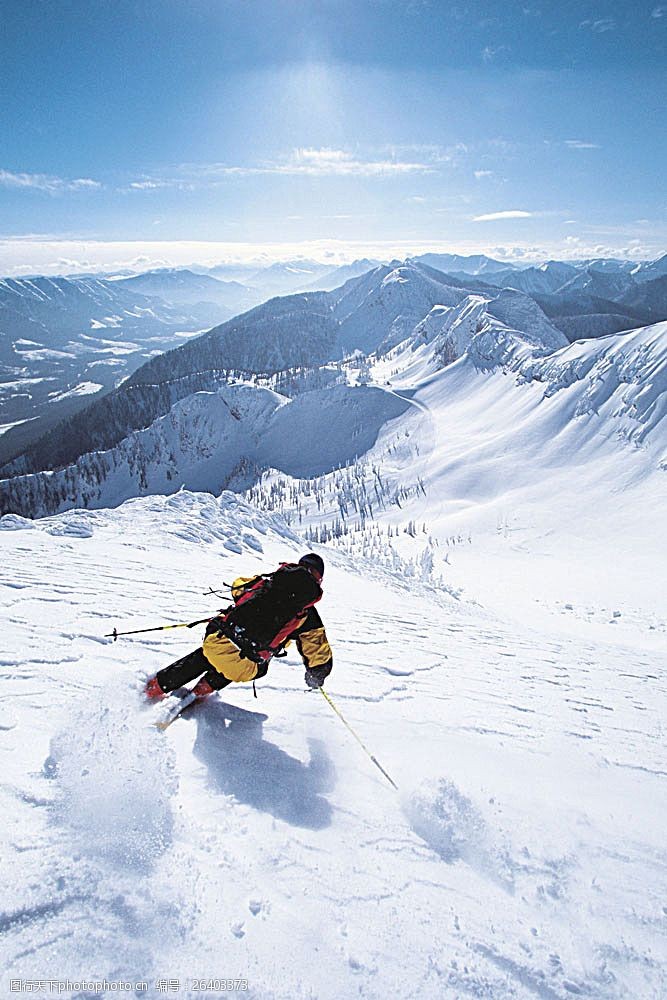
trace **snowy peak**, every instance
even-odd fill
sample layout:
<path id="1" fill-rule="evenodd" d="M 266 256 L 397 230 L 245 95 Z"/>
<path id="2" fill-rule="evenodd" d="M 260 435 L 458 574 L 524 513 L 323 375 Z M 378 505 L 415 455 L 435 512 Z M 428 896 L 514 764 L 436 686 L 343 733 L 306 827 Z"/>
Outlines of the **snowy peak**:
<path id="1" fill-rule="evenodd" d="M 667 253 L 650 262 L 642 262 L 633 269 L 631 273 L 635 280 L 642 282 L 659 278 L 667 275 Z"/>
<path id="2" fill-rule="evenodd" d="M 424 266 L 411 263 L 394 262 L 379 267 L 357 279 L 351 280 L 335 293 L 337 300 L 333 313 L 340 322 L 339 342 L 346 349 L 360 349 L 365 352 L 389 348 L 407 337 L 418 322 L 436 305 L 455 306 L 466 294 L 466 289 L 438 272 Z"/>
<path id="3" fill-rule="evenodd" d="M 587 269 L 609 274 L 619 274 L 624 273 L 629 274 L 635 269 L 636 265 L 633 261 L 614 258 L 595 258 L 580 262 L 576 262 L 576 266 L 580 266 Z"/>
<path id="4" fill-rule="evenodd" d="M 233 369 L 249 372 L 276 372 L 300 365 L 317 365 L 329 360 L 335 352 L 337 328 L 326 293 L 314 292 L 275 298 L 226 322 L 175 350 L 157 357 L 143 366 L 132 377 L 132 384 L 163 382 L 203 371 Z"/>
<path id="5" fill-rule="evenodd" d="M 593 267 L 588 267 L 564 283 L 557 291 L 557 294 L 564 296 L 584 295 L 596 297 L 602 299 L 614 300 L 623 296 L 633 282 L 625 272 L 613 272 L 601 271 Z"/>
<path id="6" fill-rule="evenodd" d="M 380 262 L 364 258 L 333 269 L 316 278 L 305 290 L 317 290 L 332 291 L 341 286 L 351 279 L 362 275 L 380 266 Z"/>
<path id="7" fill-rule="evenodd" d="M 416 347 L 423 343 L 431 345 L 433 357 L 438 360 L 438 366 L 447 365 L 461 357 L 470 347 L 474 338 L 484 327 L 487 321 L 487 308 L 489 300 L 477 295 L 469 295 L 459 305 L 452 307 L 435 306 L 428 315 L 414 330 L 414 342 Z"/>
<path id="8" fill-rule="evenodd" d="M 531 297 L 515 289 L 503 289 L 489 304 L 488 313 L 499 320 L 511 330 L 515 331 L 538 353 L 549 353 L 567 344 L 567 339 L 548 319 L 543 311 Z"/>
<path id="9" fill-rule="evenodd" d="M 330 268 L 316 261 L 300 259 L 280 262 L 258 270 L 246 279 L 246 284 L 262 293 L 262 297 L 291 294 L 312 287 L 317 283 L 317 279 L 328 272 Z"/>
<path id="10" fill-rule="evenodd" d="M 453 308 L 435 307 L 414 330 L 414 345 L 429 344 L 439 365 L 446 365 L 461 357 L 467 352 L 472 359 L 482 363 L 500 365 L 511 359 L 519 347 L 521 356 L 547 354 L 566 345 L 568 340 L 552 325 L 534 300 L 520 292 L 510 289 L 505 289 L 492 299 L 479 295 L 469 295 Z"/>

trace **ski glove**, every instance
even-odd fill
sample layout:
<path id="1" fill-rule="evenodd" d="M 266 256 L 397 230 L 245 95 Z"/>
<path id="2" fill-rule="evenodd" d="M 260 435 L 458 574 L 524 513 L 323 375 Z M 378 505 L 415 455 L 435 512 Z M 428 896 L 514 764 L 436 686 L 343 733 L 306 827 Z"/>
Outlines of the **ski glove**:
<path id="1" fill-rule="evenodd" d="M 332 668 L 331 662 L 312 668 L 307 668 L 305 672 L 305 682 L 309 688 L 317 688 L 323 686 L 325 680 L 331 672 Z"/>

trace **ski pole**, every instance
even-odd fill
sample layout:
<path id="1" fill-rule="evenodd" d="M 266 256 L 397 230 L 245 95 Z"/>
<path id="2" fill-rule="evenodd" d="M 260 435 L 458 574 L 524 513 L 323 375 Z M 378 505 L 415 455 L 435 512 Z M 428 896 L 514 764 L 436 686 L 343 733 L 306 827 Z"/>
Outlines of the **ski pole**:
<path id="1" fill-rule="evenodd" d="M 115 627 L 112 633 L 103 635 L 105 637 L 112 637 L 115 642 L 118 637 L 136 634 L 184 627 L 191 628 L 201 624 L 208 623 L 213 616 L 187 623 L 171 624 L 148 628 L 133 630 L 119 633 Z"/>
<path id="2" fill-rule="evenodd" d="M 371 760 L 390 783 L 394 789 L 398 791 L 398 787 L 376 758 L 368 749 L 349 723 L 347 721 L 323 687 L 319 687 L 319 690 L 331 707 L 354 737 Z"/>

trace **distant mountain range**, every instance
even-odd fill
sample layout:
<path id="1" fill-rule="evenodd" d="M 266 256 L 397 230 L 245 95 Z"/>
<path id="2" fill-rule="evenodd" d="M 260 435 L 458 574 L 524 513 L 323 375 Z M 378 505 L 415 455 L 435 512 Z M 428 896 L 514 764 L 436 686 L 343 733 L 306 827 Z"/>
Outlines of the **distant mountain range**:
<path id="1" fill-rule="evenodd" d="M 500 311 L 511 308 L 531 330 L 526 336 L 539 354 L 567 341 L 552 325 L 532 299 L 514 291 L 500 291 L 471 278 L 466 285 L 418 262 L 380 265 L 331 292 L 316 292 L 275 298 L 175 349 L 152 358 L 113 391 L 40 438 L 19 458 L 5 466 L 4 472 L 10 476 L 72 466 L 88 454 L 114 451 L 127 438 L 134 440 L 130 453 L 135 455 L 136 484 L 146 479 L 139 474 L 145 463 L 136 451 L 133 434 L 165 417 L 177 406 L 179 414 L 201 413 L 201 407 L 183 409 L 181 402 L 203 390 L 219 394 L 240 375 L 246 381 L 250 373 L 264 376 L 294 368 L 317 370 L 353 353 L 385 352 L 419 332 L 419 324 L 434 308 L 454 310 L 474 292 L 481 293 L 480 301 L 495 300 Z M 72 487 L 72 473 L 63 474 L 49 484 L 47 493 L 53 503 L 67 482 Z M 83 461 L 85 466 L 104 478 L 98 462 Z M 335 406 L 331 418 L 339 424 L 343 416 Z M 79 498 L 91 498 L 90 482 Z M 348 407 L 351 401 L 343 395 L 339 406 Z M 251 451 L 255 461 L 260 453 L 255 446 Z M 98 496 L 107 495 L 100 485 Z M 178 467 L 171 470 L 177 479 Z"/>
<path id="2" fill-rule="evenodd" d="M 484 280 L 491 285 L 518 289 L 533 297 L 557 327 L 563 331 L 571 341 L 625 330 L 667 318 L 667 255 L 653 262 L 640 265 L 620 261 L 598 260 L 570 263 L 551 261 L 519 270 L 492 270 L 485 273 Z M 466 277 L 460 272 L 458 278 Z"/>
<path id="3" fill-rule="evenodd" d="M 259 293 L 236 281 L 224 281 L 206 274 L 198 274 L 187 268 L 155 269 L 138 275 L 118 278 L 114 284 L 124 290 L 137 291 L 144 295 L 157 297 L 173 304 L 200 305 L 208 304 L 230 315 L 251 307 L 259 301 Z"/>
<path id="4" fill-rule="evenodd" d="M 471 290 L 490 290 L 488 286 L 471 279 L 466 284 L 416 262 L 402 264 L 396 261 L 388 265 L 380 265 L 330 292 L 310 292 L 274 298 L 219 326 L 182 347 L 158 356 L 135 373 L 129 384 L 159 382 L 207 370 L 235 369 L 247 372 L 269 373 L 301 365 L 318 365 L 356 350 L 366 353 L 396 343 L 406 335 L 434 304 L 455 305 Z"/>
<path id="5" fill-rule="evenodd" d="M 385 357 L 403 344 L 417 346 L 438 340 L 437 365 L 451 364 L 467 351 L 480 367 L 512 366 L 529 356 L 543 357 L 574 341 L 642 327 L 667 317 L 667 257 L 640 265 L 621 261 L 547 262 L 539 267 L 509 268 L 490 258 L 428 255 L 380 265 L 365 259 L 343 268 L 325 269 L 313 281 L 323 285 L 347 277 L 340 286 L 274 297 L 194 337 L 179 332 L 197 323 L 200 309 L 225 309 L 225 302 L 249 300 L 257 293 L 249 284 L 221 280 L 187 269 L 168 269 L 108 279 L 6 279 L 0 283 L 0 360 L 3 364 L 0 401 L 20 424 L 0 439 L 0 475 L 17 477 L 75 466 L 84 455 L 114 450 L 127 438 L 166 416 L 187 397 L 202 392 L 220 394 L 226 386 L 243 382 L 270 390 L 291 384 L 290 395 L 345 382 L 343 359 L 352 355 Z M 311 280 L 310 261 L 274 269 L 275 280 Z M 479 273 L 444 274 L 426 261 L 443 260 Z M 180 407 L 180 414 L 202 412 Z"/>
<path id="6" fill-rule="evenodd" d="M 212 300 L 205 302 L 200 297 L 172 294 L 173 287 L 184 288 L 181 274 L 150 275 L 113 281 L 91 277 L 78 278 L 44 277 L 0 279 L 0 429 L 0 462 L 22 451 L 30 441 L 65 416 L 81 408 L 91 398 L 112 389 L 145 360 L 233 313 L 235 309 Z M 155 294 L 155 281 L 162 285 L 162 296 Z"/>
<path id="7" fill-rule="evenodd" d="M 40 471 L 68 465 L 86 452 L 116 446 L 126 435 L 167 413 L 173 404 L 194 391 L 216 387 L 232 372 L 266 375 L 298 367 L 315 368 L 356 351 L 366 353 L 388 349 L 406 338 L 435 305 L 454 307 L 473 291 L 495 297 L 498 290 L 471 277 L 465 283 L 416 261 L 405 263 L 396 261 L 388 265 L 380 265 L 330 292 L 312 292 L 274 298 L 172 350 L 151 357 L 105 398 L 90 405 L 25 448 L 21 456 L 4 464 L 5 474 Z"/>
<path id="8" fill-rule="evenodd" d="M 469 255 L 427 253 L 411 259 L 441 271 L 455 274 L 459 271 L 467 275 L 486 275 L 496 272 L 514 269 L 515 265 L 504 263 L 484 255 Z"/>

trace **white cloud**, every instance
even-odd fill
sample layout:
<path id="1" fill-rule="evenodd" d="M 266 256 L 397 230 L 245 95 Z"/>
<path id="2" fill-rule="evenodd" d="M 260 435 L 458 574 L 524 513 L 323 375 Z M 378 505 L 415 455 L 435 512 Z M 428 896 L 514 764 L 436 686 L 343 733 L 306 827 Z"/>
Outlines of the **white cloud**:
<path id="1" fill-rule="evenodd" d="M 481 179 L 493 176 L 493 171 L 485 169 L 474 170 L 474 177 L 477 179 Z"/>
<path id="2" fill-rule="evenodd" d="M 98 189 L 102 187 L 101 183 L 91 178 L 77 178 L 70 181 L 63 181 L 64 187 L 68 190 L 91 189 Z"/>
<path id="3" fill-rule="evenodd" d="M 162 188 L 168 186 L 168 184 L 164 182 L 148 179 L 140 181 L 134 181 L 129 184 L 130 188 L 134 190 L 150 190 Z"/>
<path id="4" fill-rule="evenodd" d="M 96 265 L 93 260 L 63 258 L 63 256 L 56 261 L 52 265 L 55 269 L 60 270 L 65 269 L 71 272 L 85 270 L 94 270 Z"/>
<path id="5" fill-rule="evenodd" d="M 101 183 L 90 178 L 65 179 L 60 177 L 42 174 L 36 174 L 23 172 L 17 173 L 0 168 L 0 186 L 18 189 L 30 189 L 44 191 L 52 194 L 67 191 L 92 190 L 102 188 Z"/>
<path id="6" fill-rule="evenodd" d="M 446 146 L 430 143 L 392 144 L 378 147 L 375 151 L 376 155 L 381 158 L 387 158 L 387 153 L 392 161 L 412 160 L 417 157 L 419 162 L 429 169 L 436 169 L 443 164 L 455 166 L 461 163 L 470 151 L 468 145 L 463 142 L 457 142 Z"/>
<path id="7" fill-rule="evenodd" d="M 436 155 L 435 146 L 428 160 L 405 160 L 396 156 L 376 158 L 356 156 L 347 150 L 328 148 L 300 147 L 294 149 L 282 159 L 249 165 L 239 165 L 220 163 L 184 163 L 174 169 L 171 176 L 155 177 L 143 177 L 131 182 L 123 191 L 148 191 L 164 188 L 191 190 L 218 186 L 228 178 L 270 175 L 323 177 L 328 176 L 341 176 L 374 177 L 433 172 L 436 163 L 450 160 L 452 154 L 441 150 Z"/>
<path id="8" fill-rule="evenodd" d="M 579 24 L 579 28 L 583 29 L 587 28 L 596 33 L 605 33 L 616 29 L 616 21 L 612 18 L 604 18 L 596 20 L 588 19 L 583 21 Z"/>
<path id="9" fill-rule="evenodd" d="M 373 176 L 419 172 L 427 172 L 433 169 L 431 164 L 425 162 L 400 160 L 394 157 L 381 159 L 360 158 L 345 150 L 328 148 L 300 147 L 293 150 L 291 154 L 282 161 L 271 162 L 251 167 L 212 165 L 204 170 L 210 174 L 270 174 L 324 176 Z"/>
<path id="10" fill-rule="evenodd" d="M 520 219 L 532 217 L 534 213 L 522 210 L 506 210 L 497 212 L 480 215 L 473 218 L 472 222 L 480 222 L 513 219 Z"/>
<path id="11" fill-rule="evenodd" d="M 599 144 L 576 139 L 564 140 L 564 145 L 568 147 L 568 148 L 580 150 L 597 149 L 601 148 Z"/>
<path id="12" fill-rule="evenodd" d="M 432 169 L 430 165 L 422 162 L 411 162 L 393 159 L 375 160 L 355 158 L 351 153 L 343 150 L 324 148 L 300 148 L 294 150 L 290 161 L 286 164 L 275 164 L 268 168 L 269 172 L 293 174 L 359 176 L 376 176 L 384 174 L 399 174 L 415 172 L 425 172 Z"/>
<path id="13" fill-rule="evenodd" d="M 502 56 L 510 51 L 508 46 L 504 45 L 500 45 L 496 46 L 487 46 L 483 49 L 481 54 L 484 62 L 493 62 L 498 56 Z"/>

